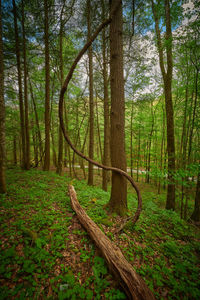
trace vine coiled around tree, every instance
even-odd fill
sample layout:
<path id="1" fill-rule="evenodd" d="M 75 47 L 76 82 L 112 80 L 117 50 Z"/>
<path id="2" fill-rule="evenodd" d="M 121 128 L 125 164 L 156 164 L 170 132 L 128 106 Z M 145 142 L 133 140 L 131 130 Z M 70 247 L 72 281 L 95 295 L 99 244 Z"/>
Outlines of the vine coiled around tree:
<path id="1" fill-rule="evenodd" d="M 60 125 L 63 132 L 63 135 L 66 141 L 75 153 L 87 161 L 100 168 L 109 171 L 116 172 L 123 176 L 130 182 L 132 186 L 135 190 L 137 194 L 137 198 L 138 202 L 137 209 L 133 217 L 129 217 L 125 222 L 117 231 L 118 232 L 122 230 L 125 224 L 128 220 L 132 219 L 132 223 L 135 224 L 139 217 L 142 209 L 142 199 L 140 191 L 134 181 L 133 178 L 124 171 L 115 167 L 106 166 L 88 157 L 78 150 L 72 143 L 67 133 L 64 125 L 63 114 L 63 109 L 64 95 L 68 87 L 70 81 L 72 77 L 74 71 L 79 61 L 84 54 L 91 45 L 103 28 L 104 28 L 108 25 L 109 25 L 112 20 L 112 17 L 118 8 L 119 4 L 121 0 L 116 4 L 116 6 L 112 13 L 111 11 L 110 17 L 101 23 L 90 39 L 84 46 L 78 54 L 70 68 L 60 92 L 59 103 L 59 113 Z"/>

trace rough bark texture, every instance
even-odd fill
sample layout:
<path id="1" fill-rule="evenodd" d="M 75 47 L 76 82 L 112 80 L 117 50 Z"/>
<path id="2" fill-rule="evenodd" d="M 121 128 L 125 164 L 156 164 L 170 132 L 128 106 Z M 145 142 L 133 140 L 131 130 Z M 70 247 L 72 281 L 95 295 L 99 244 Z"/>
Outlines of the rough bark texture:
<path id="1" fill-rule="evenodd" d="M 44 9 L 45 17 L 44 32 L 45 52 L 45 149 L 44 168 L 42 168 L 46 171 L 48 171 L 50 167 L 50 74 L 49 55 L 49 43 L 48 24 L 48 0 L 44 0 Z"/>
<path id="2" fill-rule="evenodd" d="M 20 47 L 19 46 L 19 44 L 18 27 L 17 22 L 17 12 L 16 7 L 15 0 L 13 0 L 13 13 L 14 17 L 15 37 L 15 47 L 17 63 L 18 83 L 19 99 L 20 119 L 21 134 L 22 154 L 22 158 L 21 162 L 22 168 L 25 168 L 26 159 L 25 158 L 26 149 L 25 146 L 25 134 L 24 115 L 24 108 L 22 91 L 22 87 L 21 68 Z"/>
<path id="3" fill-rule="evenodd" d="M 100 32 L 106 26 L 111 22 L 112 18 L 116 11 L 118 7 L 119 3 L 117 2 L 115 8 L 111 14 L 111 16 L 102 23 L 97 29 L 91 37 L 91 38 L 84 46 L 78 54 L 73 63 L 64 82 L 63 86 L 60 93 L 59 106 L 59 113 L 60 123 L 63 133 L 64 137 L 66 141 L 75 153 L 87 161 L 90 162 L 96 166 L 103 169 L 108 171 L 112 171 L 118 173 L 126 178 L 130 182 L 132 186 L 135 190 L 137 194 L 138 202 L 138 206 L 134 216 L 133 215 L 132 221 L 134 225 L 136 221 L 137 221 L 140 215 L 142 207 L 142 200 L 140 192 L 137 186 L 133 180 L 131 176 L 130 176 L 124 171 L 120 169 L 113 167 L 106 166 L 95 161 L 86 156 L 75 147 L 72 143 L 67 133 L 65 126 L 63 117 L 64 95 L 66 91 L 71 78 L 72 78 L 73 73 L 79 61 L 83 55 L 87 50 L 92 43 Z"/>
<path id="4" fill-rule="evenodd" d="M 155 299 L 154 296 L 147 286 L 143 279 L 134 271 L 132 266 L 127 261 L 123 255 L 120 249 L 112 243 L 109 239 L 100 229 L 88 216 L 77 200 L 76 193 L 73 186 L 69 185 L 69 191 L 72 208 L 76 213 L 80 222 L 87 231 L 90 236 L 95 242 L 97 246 L 106 260 L 108 265 L 109 269 L 113 274 L 118 281 L 121 286 L 128 297 L 128 299 L 141 300 L 146 300 Z"/>
<path id="5" fill-rule="evenodd" d="M 123 29 L 122 8 L 122 4 L 121 2 L 115 14 L 112 19 L 110 26 L 110 73 L 111 95 L 111 126 L 110 137 L 111 163 L 113 167 L 116 167 L 126 171 L 125 139 L 125 112 L 124 89 L 123 62 L 123 44 L 122 33 Z M 118 173 L 114 172 L 112 174 L 112 180 L 111 197 L 109 202 L 109 206 L 111 210 L 121 215 L 125 213 L 127 209 L 127 183 L 124 177 Z M 111 0 L 110 6 L 111 12 L 115 5 L 115 1 Z"/>
<path id="6" fill-rule="evenodd" d="M 59 50 L 60 68 L 60 78 L 61 88 L 63 84 L 64 75 L 63 77 L 63 22 L 62 17 L 63 13 L 63 9 L 62 8 L 60 19 L 60 24 L 59 41 Z M 63 154 L 63 136 L 61 127 L 59 125 L 59 140 L 58 155 L 58 159 L 57 168 L 56 172 L 60 175 L 62 174 Z M 63 7 L 64 9 L 64 6 Z"/>
<path id="7" fill-rule="evenodd" d="M 175 171 L 175 152 L 174 129 L 174 116 L 173 112 L 172 91 L 172 73 L 173 69 L 172 52 L 172 35 L 171 28 L 170 9 L 170 5 L 169 0 L 165 0 L 165 15 L 166 29 L 166 33 L 165 37 L 167 46 L 166 45 L 167 61 L 167 70 L 165 70 L 164 59 L 163 48 L 159 26 L 159 20 L 154 2 L 152 1 L 152 9 L 154 17 L 155 23 L 155 28 L 157 39 L 157 44 L 159 56 L 159 62 L 164 84 L 165 103 L 167 122 L 167 141 L 168 163 L 168 178 L 169 182 L 167 192 L 166 208 L 174 210 L 175 208 L 175 183 L 173 178 L 173 174 Z"/>
<path id="8" fill-rule="evenodd" d="M 93 63 L 92 46 L 90 46 L 88 50 L 89 66 L 89 113 L 90 111 L 89 118 L 89 156 L 92 160 L 93 159 L 94 153 L 94 105 L 93 86 Z M 87 0 L 87 20 L 88 36 L 88 40 L 90 40 L 91 36 L 91 4 L 90 0 Z M 88 183 L 89 185 L 93 185 L 93 166 L 94 165 L 89 162 L 88 169 Z"/>
<path id="9" fill-rule="evenodd" d="M 3 55 L 3 50 L 2 31 L 2 27 L 1 8 L 1 0 L 0 1 L 0 193 L 5 193 L 6 191 L 6 187 L 5 168 L 6 159 L 5 146 L 5 111 L 4 92 L 4 74 Z"/>
<path id="10" fill-rule="evenodd" d="M 27 68 L 26 49 L 26 41 L 25 26 L 24 7 L 24 1 L 22 0 L 22 23 L 23 41 L 23 51 L 24 69 L 24 99 L 25 117 L 25 160 L 25 169 L 28 170 L 30 169 L 30 145 L 29 126 L 29 118 L 28 95 L 27 75 Z"/>
<path id="11" fill-rule="evenodd" d="M 103 160 L 103 164 L 105 165 L 109 165 L 110 151 L 110 121 L 109 114 L 110 114 L 109 109 L 109 105 L 108 84 L 108 73 L 107 69 L 106 50 L 106 36 L 105 29 L 103 29 L 102 34 L 102 45 L 103 65 L 103 73 L 104 93 L 104 143 Z M 102 178 L 102 186 L 103 190 L 107 191 L 108 176 L 108 172 L 104 170 L 103 169 Z M 102 12 L 103 20 L 105 17 L 105 9 L 104 0 L 101 1 L 102 7 Z"/>

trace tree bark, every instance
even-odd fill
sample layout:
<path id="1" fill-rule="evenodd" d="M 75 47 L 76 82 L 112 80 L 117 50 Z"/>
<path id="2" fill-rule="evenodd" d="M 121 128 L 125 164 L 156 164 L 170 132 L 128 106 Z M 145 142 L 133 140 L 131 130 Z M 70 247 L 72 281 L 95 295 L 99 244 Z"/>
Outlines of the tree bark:
<path id="1" fill-rule="evenodd" d="M 45 53 L 45 150 L 44 165 L 43 169 L 44 171 L 48 171 L 50 167 L 50 74 L 49 53 L 49 34 L 48 29 L 49 25 L 48 16 L 48 0 L 44 0 L 44 11 L 45 15 L 44 26 L 44 33 Z"/>
<path id="2" fill-rule="evenodd" d="M 59 41 L 59 51 L 60 69 L 60 80 L 61 86 L 62 88 L 64 78 L 63 71 L 63 12 L 65 3 L 64 2 L 62 9 L 60 17 L 60 24 Z M 56 172 L 60 175 L 62 174 L 63 154 L 63 134 L 61 128 L 59 124 L 59 137 L 58 154 L 58 159 L 57 168 Z"/>
<path id="3" fill-rule="evenodd" d="M 109 104 L 108 83 L 108 72 L 107 68 L 106 51 L 106 33 L 105 29 L 103 29 L 102 34 L 102 45 L 103 65 L 103 75 L 104 95 L 104 141 L 103 160 L 103 164 L 105 165 L 109 165 L 110 157 L 110 131 Z M 107 171 L 103 170 L 102 175 L 102 186 L 103 190 L 107 191 L 108 177 L 109 175 Z M 105 17 L 105 7 L 104 0 L 101 1 L 102 7 L 102 14 L 103 20 Z"/>
<path id="4" fill-rule="evenodd" d="M 24 5 L 24 0 L 22 0 L 22 24 L 23 42 L 23 51 L 24 69 L 24 99 L 25 117 L 25 145 L 26 149 L 25 154 L 25 169 L 28 170 L 30 169 L 30 145 L 29 126 L 29 117 L 28 96 L 27 77 L 27 67 L 26 48 L 26 39 L 25 28 Z"/>
<path id="5" fill-rule="evenodd" d="M 94 110 L 93 81 L 93 63 L 92 46 L 90 46 L 88 50 L 89 66 L 89 109 L 90 113 L 89 118 L 89 156 L 92 160 L 93 159 L 94 153 Z M 88 40 L 90 40 L 91 36 L 91 1 L 87 0 L 87 22 L 88 36 Z M 88 185 L 93 185 L 93 166 L 89 161 L 88 168 Z"/>
<path id="6" fill-rule="evenodd" d="M 1 0 L 0 1 L 0 193 L 6 193 L 6 178 L 5 173 L 6 163 L 6 159 L 5 140 L 5 110 L 4 91 L 4 72 L 3 53 L 3 49 L 2 30 L 2 21 Z"/>
<path id="7" fill-rule="evenodd" d="M 131 113 L 130 128 L 130 163 L 131 173 L 131 177 L 133 177 L 133 102 L 132 100 L 131 107 Z"/>
<path id="8" fill-rule="evenodd" d="M 102 162 L 103 160 L 103 155 L 101 141 L 100 127 L 99 120 L 98 104 L 98 97 L 96 93 L 96 115 L 97 131 L 97 149 L 99 149 L 100 153 L 100 157 Z M 99 143 L 99 148 L 98 146 Z M 98 156 L 99 158 L 99 155 Z"/>
<path id="9" fill-rule="evenodd" d="M 110 65 L 111 99 L 111 124 L 110 139 L 111 161 L 112 167 L 116 167 L 125 171 L 126 171 L 125 139 L 125 111 L 124 88 L 123 63 L 123 43 L 122 34 L 123 30 L 122 7 L 121 1 L 120 4 L 115 14 L 112 19 L 110 26 Z M 124 177 L 123 177 L 118 173 L 112 171 L 112 180 L 111 197 L 108 205 L 112 211 L 118 214 L 123 215 L 127 212 L 127 183 Z M 110 10 L 112 11 L 115 5 L 115 1 L 111 0 Z"/>
<path id="10" fill-rule="evenodd" d="M 134 270 L 131 264 L 130 265 L 123 255 L 120 249 L 112 243 L 109 239 L 100 229 L 88 216 L 84 210 L 80 205 L 77 199 L 76 193 L 73 186 L 69 185 L 69 191 L 72 208 L 76 213 L 80 222 L 87 231 L 90 236 L 100 250 L 107 262 L 109 270 L 110 270 L 118 281 L 121 286 L 129 299 L 140 300 L 148 300 L 155 299 L 153 294 L 148 287 L 144 281 Z"/>
<path id="11" fill-rule="evenodd" d="M 24 112 L 24 107 L 22 91 L 22 87 L 21 68 L 21 62 L 20 53 L 19 40 L 18 31 L 17 18 L 17 14 L 15 0 L 13 0 L 13 13 L 14 17 L 15 37 L 15 47 L 17 63 L 18 83 L 19 102 L 20 116 L 21 137 L 22 150 L 22 154 L 21 165 L 23 169 L 25 168 L 26 160 L 26 155 L 25 136 L 25 131 Z"/>
<path id="12" fill-rule="evenodd" d="M 173 176 L 175 169 L 175 151 L 174 130 L 174 116 L 173 112 L 172 91 L 172 73 L 173 69 L 172 50 L 172 37 L 171 24 L 170 9 L 170 5 L 169 0 L 165 0 L 165 14 L 166 32 L 165 39 L 166 37 L 166 42 L 167 66 L 167 70 L 165 70 L 164 59 L 163 48 L 159 26 L 159 20 L 154 2 L 152 1 L 152 9 L 154 17 L 155 23 L 155 28 L 157 39 L 157 44 L 159 56 L 159 62 L 164 84 L 165 106 L 166 110 L 167 128 L 167 141 L 168 163 L 168 181 L 169 181 L 167 190 L 166 209 L 170 209 L 175 210 L 175 182 Z"/>

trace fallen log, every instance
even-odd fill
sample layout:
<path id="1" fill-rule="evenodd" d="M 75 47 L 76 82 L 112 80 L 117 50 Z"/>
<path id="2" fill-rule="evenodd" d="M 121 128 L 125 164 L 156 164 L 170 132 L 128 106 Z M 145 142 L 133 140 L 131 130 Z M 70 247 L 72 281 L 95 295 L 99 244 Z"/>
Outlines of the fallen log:
<path id="1" fill-rule="evenodd" d="M 84 209 L 80 205 L 77 199 L 76 193 L 74 187 L 71 185 L 69 185 L 69 193 L 73 210 L 75 211 L 79 220 L 82 225 L 87 231 L 90 236 L 100 250 L 102 254 L 106 260 L 108 267 L 110 271 L 115 277 L 123 289 L 129 299 L 140 300 L 155 300 L 154 296 L 144 281 L 134 270 L 130 263 L 126 260 L 121 251 L 117 246 L 113 244 L 110 240 L 91 219 L 86 213 Z"/>

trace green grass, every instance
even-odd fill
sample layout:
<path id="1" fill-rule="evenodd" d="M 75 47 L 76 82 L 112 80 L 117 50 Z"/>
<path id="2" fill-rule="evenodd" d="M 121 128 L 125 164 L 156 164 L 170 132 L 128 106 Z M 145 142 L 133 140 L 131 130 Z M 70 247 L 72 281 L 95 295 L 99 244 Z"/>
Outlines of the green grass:
<path id="1" fill-rule="evenodd" d="M 165 199 L 163 195 L 157 195 L 151 190 L 142 188 L 143 210 L 139 220 L 134 227 L 130 221 L 126 226 L 124 232 L 115 236 L 111 231 L 118 221 L 117 216 L 111 215 L 103 208 L 109 199 L 109 193 L 103 191 L 98 187 L 88 187 L 84 181 L 72 180 L 66 176 L 61 177 L 52 172 L 45 172 L 36 170 L 24 171 L 17 169 L 7 171 L 8 193 L 0 198 L 0 219 L 1 223 L 0 234 L 0 299 L 127 299 L 108 271 L 104 260 L 87 234 L 79 224 L 71 207 L 67 189 L 69 183 L 73 184 L 77 192 L 78 198 L 82 206 L 86 209 L 88 214 L 121 250 L 136 271 L 141 275 L 155 295 L 157 299 L 200 299 L 199 259 L 200 253 L 199 230 L 182 220 L 176 213 L 162 209 Z M 130 190 L 128 194 L 129 213 L 133 214 L 137 205 L 135 194 Z"/>

